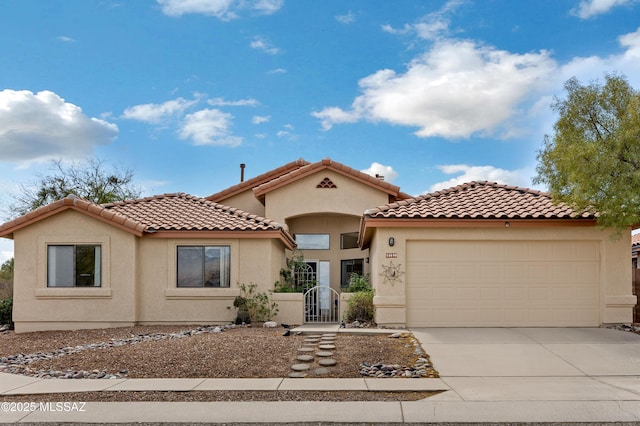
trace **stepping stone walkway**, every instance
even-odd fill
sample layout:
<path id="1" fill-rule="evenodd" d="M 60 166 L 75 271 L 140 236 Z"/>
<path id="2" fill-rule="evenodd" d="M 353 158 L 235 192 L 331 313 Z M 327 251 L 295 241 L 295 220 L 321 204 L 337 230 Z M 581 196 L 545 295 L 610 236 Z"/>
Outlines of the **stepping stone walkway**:
<path id="1" fill-rule="evenodd" d="M 314 356 L 310 355 L 300 355 L 295 358 L 299 361 L 306 362 L 311 362 L 314 360 Z"/>
<path id="2" fill-rule="evenodd" d="M 332 333 L 326 333 L 321 335 L 306 335 L 301 346 L 297 351 L 299 354 L 296 358 L 297 361 L 302 363 L 293 364 L 290 369 L 294 370 L 287 375 L 291 378 L 301 378 L 308 377 L 306 371 L 311 370 L 316 357 L 320 358 L 318 362 L 319 367 L 313 369 L 312 374 L 316 376 L 330 375 L 330 369 L 328 368 L 337 364 L 337 360 L 329 358 L 335 354 L 328 350 L 336 349 L 335 342 L 336 338 L 336 334 Z M 316 352 L 316 347 L 321 350 Z"/>
<path id="3" fill-rule="evenodd" d="M 303 371 L 311 369 L 309 368 L 311 367 L 307 364 L 295 364 L 293 365 L 292 365 L 291 369 L 295 371 Z"/>
<path id="4" fill-rule="evenodd" d="M 336 349 L 336 346 L 332 344 L 321 344 L 317 346 L 319 347 L 317 348 L 325 350 L 331 350 Z"/>

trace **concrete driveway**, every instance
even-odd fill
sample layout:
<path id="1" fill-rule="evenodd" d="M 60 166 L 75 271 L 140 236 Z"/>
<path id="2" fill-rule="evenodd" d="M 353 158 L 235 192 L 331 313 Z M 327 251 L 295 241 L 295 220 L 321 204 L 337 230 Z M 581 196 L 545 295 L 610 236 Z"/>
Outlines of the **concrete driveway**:
<path id="1" fill-rule="evenodd" d="M 417 328 L 412 331 L 432 360 L 442 379 L 453 389 L 438 396 L 437 400 L 450 401 L 640 401 L 640 336 L 632 333 L 603 328 Z"/>

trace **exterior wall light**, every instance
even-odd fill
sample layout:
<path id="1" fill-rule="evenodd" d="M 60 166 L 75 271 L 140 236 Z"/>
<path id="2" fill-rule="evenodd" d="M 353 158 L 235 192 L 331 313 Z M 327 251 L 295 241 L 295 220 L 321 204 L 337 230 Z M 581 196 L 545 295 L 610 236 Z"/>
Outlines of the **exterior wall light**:
<path id="1" fill-rule="evenodd" d="M 505 228 L 509 228 L 510 226 L 510 222 L 506 221 L 505 224 Z"/>
<path id="2" fill-rule="evenodd" d="M 395 243 L 395 238 L 393 237 L 389 237 L 388 241 L 388 245 L 391 247 L 393 247 Z"/>

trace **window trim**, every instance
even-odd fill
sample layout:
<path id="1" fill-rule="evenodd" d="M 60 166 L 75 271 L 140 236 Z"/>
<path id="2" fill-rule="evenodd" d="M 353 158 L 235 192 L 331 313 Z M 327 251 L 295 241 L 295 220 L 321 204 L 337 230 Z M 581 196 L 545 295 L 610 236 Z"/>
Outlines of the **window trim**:
<path id="1" fill-rule="evenodd" d="M 102 234 L 93 235 L 89 238 L 81 238 L 77 235 L 66 234 L 54 235 L 45 235 L 37 236 L 37 258 L 38 266 L 36 269 L 36 281 L 35 298 L 40 299 L 112 299 L 111 278 L 111 236 Z M 47 247 L 51 245 L 101 245 L 101 287 L 47 287 Z"/>

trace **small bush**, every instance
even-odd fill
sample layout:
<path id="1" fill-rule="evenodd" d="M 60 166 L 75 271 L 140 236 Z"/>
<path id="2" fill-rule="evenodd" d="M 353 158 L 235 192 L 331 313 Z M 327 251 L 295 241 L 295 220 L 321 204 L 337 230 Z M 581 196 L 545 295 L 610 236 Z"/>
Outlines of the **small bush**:
<path id="1" fill-rule="evenodd" d="M 346 292 L 351 292 L 372 291 L 371 283 L 370 282 L 369 275 L 360 275 L 356 273 L 351 273 L 349 280 L 349 284 Z"/>
<path id="2" fill-rule="evenodd" d="M 237 311 L 237 316 L 235 320 L 236 324 L 244 323 L 248 324 L 254 321 L 262 322 L 263 321 L 268 321 L 278 313 L 279 309 L 278 304 L 274 302 L 270 303 L 269 296 L 265 293 L 260 293 L 256 291 L 257 285 L 252 283 L 248 286 L 240 284 L 241 295 L 236 297 L 233 304 Z"/>
<path id="3" fill-rule="evenodd" d="M 5 324 L 9 324 L 11 329 L 13 329 L 12 310 L 13 301 L 11 298 L 0 301 L 0 324 L 4 325 Z"/>
<path id="4" fill-rule="evenodd" d="M 347 309 L 345 313 L 345 317 L 346 321 L 351 322 L 356 320 L 360 321 L 369 322 L 373 321 L 375 312 L 373 302 L 374 292 L 370 290 L 368 291 L 361 291 L 354 293 L 350 300 L 349 300 Z"/>

